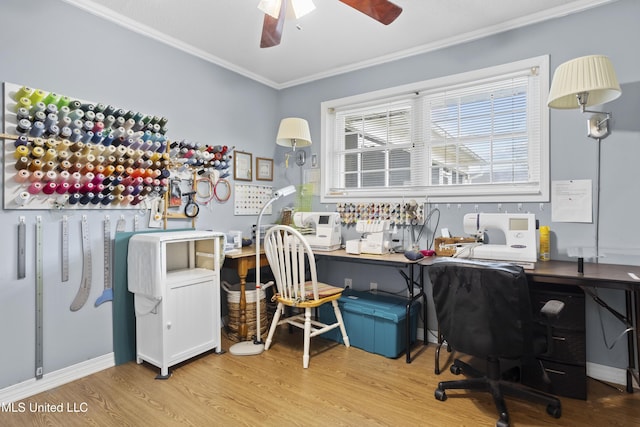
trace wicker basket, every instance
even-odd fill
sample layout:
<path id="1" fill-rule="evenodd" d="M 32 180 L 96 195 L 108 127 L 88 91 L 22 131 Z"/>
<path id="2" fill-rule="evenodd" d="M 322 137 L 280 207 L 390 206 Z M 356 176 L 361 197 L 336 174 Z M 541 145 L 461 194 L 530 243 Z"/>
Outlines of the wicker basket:
<path id="1" fill-rule="evenodd" d="M 452 256 L 456 253 L 458 246 L 466 244 L 470 244 L 476 242 L 475 238 L 467 237 L 439 237 L 435 239 L 435 249 L 436 255 L 441 256 Z"/>
<path id="2" fill-rule="evenodd" d="M 227 293 L 228 315 L 228 320 L 227 324 L 229 331 L 229 338 L 234 341 L 240 341 L 239 331 L 240 321 L 240 282 L 232 285 L 223 280 L 222 287 Z M 245 284 L 246 311 L 246 322 L 248 330 L 247 339 L 256 336 L 256 301 L 255 282 Z M 268 326 L 268 320 L 266 304 L 266 294 L 264 288 L 260 290 L 260 320 L 261 338 L 265 333 Z"/>

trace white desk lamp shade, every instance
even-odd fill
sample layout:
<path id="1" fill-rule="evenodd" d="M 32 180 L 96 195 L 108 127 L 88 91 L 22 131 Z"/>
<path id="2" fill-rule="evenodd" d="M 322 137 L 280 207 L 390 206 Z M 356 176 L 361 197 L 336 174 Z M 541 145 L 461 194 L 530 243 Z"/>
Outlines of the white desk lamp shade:
<path id="1" fill-rule="evenodd" d="M 603 104 L 618 98 L 622 93 L 613 66 L 608 57 L 601 55 L 592 55 L 573 59 L 562 64 L 555 70 L 548 98 L 548 107 L 559 109 L 569 109 L 582 108 L 577 99 L 577 95 L 587 93 L 588 97 L 584 107 Z"/>
<path id="2" fill-rule="evenodd" d="M 312 144 L 309 127 L 307 120 L 301 118 L 297 118 L 286 118 L 281 120 L 276 140 L 277 145 L 288 147 L 295 147 L 294 148 L 308 146 Z"/>

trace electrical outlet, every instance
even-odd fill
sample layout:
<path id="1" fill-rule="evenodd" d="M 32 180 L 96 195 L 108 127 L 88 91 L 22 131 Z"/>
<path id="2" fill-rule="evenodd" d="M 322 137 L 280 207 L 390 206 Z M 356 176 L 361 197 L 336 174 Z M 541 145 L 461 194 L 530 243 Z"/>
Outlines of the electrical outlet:
<path id="1" fill-rule="evenodd" d="M 351 287 L 352 285 L 352 279 L 350 278 L 345 278 L 344 280 L 344 284 L 345 288 L 347 287 Z"/>
<path id="2" fill-rule="evenodd" d="M 370 286 L 369 290 L 372 291 L 377 291 L 378 287 L 378 284 L 375 282 L 370 282 Z"/>

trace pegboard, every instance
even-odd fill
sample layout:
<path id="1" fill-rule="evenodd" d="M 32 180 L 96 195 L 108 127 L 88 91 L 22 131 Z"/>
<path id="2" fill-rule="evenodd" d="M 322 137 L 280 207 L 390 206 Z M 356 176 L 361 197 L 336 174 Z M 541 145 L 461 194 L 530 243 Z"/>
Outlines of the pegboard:
<path id="1" fill-rule="evenodd" d="M 269 186 L 249 184 L 242 184 L 236 183 L 234 187 L 234 215 L 258 215 L 265 203 L 266 203 L 272 198 L 273 192 L 273 187 Z M 264 213 L 265 214 L 272 214 L 272 206 L 268 206 Z"/>
<path id="2" fill-rule="evenodd" d="M 163 196 L 167 189 L 168 165 L 167 140 L 165 136 L 167 118 L 147 115 L 101 103 L 88 102 L 67 96 L 4 82 L 4 209 L 86 209 L 119 208 L 147 209 L 147 200 Z"/>

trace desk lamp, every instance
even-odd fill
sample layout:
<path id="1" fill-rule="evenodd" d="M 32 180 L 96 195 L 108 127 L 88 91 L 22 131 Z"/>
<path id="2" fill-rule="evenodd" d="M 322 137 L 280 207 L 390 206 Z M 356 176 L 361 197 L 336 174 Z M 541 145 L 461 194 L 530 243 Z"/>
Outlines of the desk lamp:
<path id="1" fill-rule="evenodd" d="M 300 151 L 296 154 L 296 148 L 309 146 L 312 144 L 309 127 L 307 120 L 300 118 L 292 117 L 288 118 L 282 119 L 279 128 L 276 140 L 277 145 L 288 147 L 292 147 L 292 151 L 296 156 L 296 164 L 299 166 L 303 166 L 306 161 L 306 155 L 304 151 Z M 288 167 L 288 156 L 286 163 Z"/>
<path id="2" fill-rule="evenodd" d="M 256 252 L 256 284 L 255 288 L 256 296 L 256 338 L 252 341 L 245 341 L 234 344 L 230 348 L 230 353 L 234 355 L 256 355 L 264 352 L 264 344 L 261 339 L 260 304 L 260 292 L 261 288 L 260 275 L 260 257 L 261 219 L 266 209 L 277 199 L 288 196 L 295 193 L 296 189 L 294 184 L 280 189 L 275 192 L 269 201 L 266 202 L 259 213 L 256 228 L 256 240 L 255 244 Z"/>
<path id="3" fill-rule="evenodd" d="M 598 141 L 597 165 L 597 184 L 596 227 L 596 240 L 595 244 L 596 256 L 596 263 L 598 257 L 599 231 L 600 186 L 601 140 L 605 138 L 610 134 L 609 121 L 612 113 L 588 110 L 587 107 L 606 103 L 616 99 L 621 95 L 621 89 L 613 67 L 608 57 L 601 55 L 592 55 L 573 59 L 562 64 L 555 70 L 548 98 L 548 107 L 558 109 L 575 109 L 580 108 L 582 113 L 593 113 L 587 124 L 588 136 Z"/>

